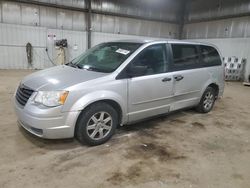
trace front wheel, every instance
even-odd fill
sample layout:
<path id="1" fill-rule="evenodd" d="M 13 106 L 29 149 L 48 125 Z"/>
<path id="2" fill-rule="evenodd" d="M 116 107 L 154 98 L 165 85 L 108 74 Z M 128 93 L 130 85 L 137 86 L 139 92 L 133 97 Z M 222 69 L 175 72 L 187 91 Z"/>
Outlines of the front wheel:
<path id="1" fill-rule="evenodd" d="M 201 112 L 202 113 L 207 113 L 211 111 L 213 107 L 215 102 L 216 96 L 215 90 L 211 87 L 208 87 L 203 94 L 199 104 L 197 107 L 197 111 Z"/>
<path id="2" fill-rule="evenodd" d="M 76 136 L 78 140 L 82 143 L 85 143 L 92 146 L 97 145 L 103 144 L 104 143 L 110 139 L 114 133 L 118 124 L 118 115 L 116 111 L 113 107 L 108 104 L 104 102 L 99 102 L 91 105 L 84 110 L 79 117 L 79 118 L 76 125 Z"/>

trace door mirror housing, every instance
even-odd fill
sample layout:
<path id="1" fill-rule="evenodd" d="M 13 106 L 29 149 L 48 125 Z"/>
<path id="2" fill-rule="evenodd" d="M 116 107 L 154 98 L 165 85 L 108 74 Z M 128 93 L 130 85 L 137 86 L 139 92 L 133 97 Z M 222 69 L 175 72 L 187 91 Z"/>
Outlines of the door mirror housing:
<path id="1" fill-rule="evenodd" d="M 126 72 L 127 72 L 127 74 L 130 78 L 135 77 L 142 76 L 146 74 L 147 70 L 147 66 L 129 66 Z"/>

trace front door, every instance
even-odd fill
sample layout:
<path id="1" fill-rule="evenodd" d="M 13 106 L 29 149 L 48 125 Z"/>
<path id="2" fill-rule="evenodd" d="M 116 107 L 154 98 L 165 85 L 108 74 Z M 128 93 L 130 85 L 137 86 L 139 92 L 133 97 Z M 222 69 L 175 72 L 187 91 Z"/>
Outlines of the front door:
<path id="1" fill-rule="evenodd" d="M 140 53 L 136 56 L 134 60 L 130 63 L 131 69 L 134 66 L 146 66 L 147 68 L 145 75 L 135 77 L 128 79 L 128 102 L 129 122 L 137 121 L 138 120 L 155 115 L 167 113 L 169 110 L 172 99 L 173 93 L 173 74 L 168 72 L 168 63 L 166 49 L 166 44 L 156 44 L 150 46 L 146 48 Z"/>

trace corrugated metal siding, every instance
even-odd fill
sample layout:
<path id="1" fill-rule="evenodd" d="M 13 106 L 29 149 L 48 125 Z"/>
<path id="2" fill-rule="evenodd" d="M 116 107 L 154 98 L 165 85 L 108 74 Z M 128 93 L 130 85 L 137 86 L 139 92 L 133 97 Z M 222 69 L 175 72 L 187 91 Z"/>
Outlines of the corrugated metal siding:
<path id="1" fill-rule="evenodd" d="M 249 37 L 250 35 L 250 17 L 241 17 L 239 18 L 225 19 L 221 20 L 205 22 L 186 24 L 184 27 L 183 37 L 187 39 L 204 38 L 232 38 Z"/>
<path id="2" fill-rule="evenodd" d="M 2 3 L 0 3 L 0 22 L 2 22 Z"/>
<path id="3" fill-rule="evenodd" d="M 150 37 L 144 36 L 138 36 L 119 34 L 115 34 L 99 32 L 93 32 L 92 35 L 92 46 L 94 46 L 102 42 L 107 42 L 117 40 L 135 39 L 145 39 L 150 40 L 150 39 L 154 40 L 152 39 L 158 40 L 163 38 Z"/>
<path id="4" fill-rule="evenodd" d="M 48 35 L 51 34 L 55 35 L 57 40 L 66 38 L 68 41 L 68 47 L 66 50 L 66 61 L 69 61 L 81 54 L 86 50 L 86 38 L 87 34 L 86 32 L 66 30 L 50 29 L 39 27 L 8 24 L 0 24 L 0 60 L 0 69 L 28 69 L 26 68 L 41 69 L 46 68 L 52 66 L 52 64 L 49 60 L 45 50 L 47 46 L 48 50 L 49 56 L 55 63 L 57 56 L 57 51 L 54 46 L 54 40 L 48 39 Z M 156 37 L 140 36 L 133 35 L 115 34 L 99 32 L 92 32 L 92 44 L 95 45 L 103 42 L 115 40 L 126 39 L 161 39 Z M 33 60 L 32 67 L 28 66 L 26 54 L 26 50 L 25 46 L 29 41 L 33 47 Z M 74 46 L 77 46 L 77 50 L 74 49 Z"/>
<path id="5" fill-rule="evenodd" d="M 9 24 L 0 24 L 0 50 L 1 48 L 0 59 L 1 59 L 0 68 L 29 68 L 27 63 L 26 52 L 26 45 L 29 41 L 31 43 L 34 49 L 34 51 L 40 52 L 41 50 L 45 51 L 46 45 L 46 28 L 39 27 L 25 26 Z M 36 58 L 34 55 L 34 64 L 33 68 L 43 68 L 44 62 L 42 59 Z"/>
<path id="6" fill-rule="evenodd" d="M 2 8 L 3 22 L 10 23 L 21 23 L 21 9 L 20 5 L 16 4 L 17 3 L 7 2 L 2 2 Z"/>
<path id="7" fill-rule="evenodd" d="M 3 45 L 12 45 L 25 46 L 27 42 L 33 43 L 32 44 L 33 46 L 40 47 L 46 47 L 46 43 L 45 39 L 46 35 L 46 28 L 40 27 L 24 26 L 20 25 L 8 24 L 0 24 L 0 44 Z"/>
<path id="8" fill-rule="evenodd" d="M 55 34 L 57 39 L 62 39 L 66 38 L 68 41 L 68 47 L 66 51 L 67 62 L 68 61 L 76 57 L 82 53 L 86 50 L 86 32 L 52 29 L 48 29 L 40 27 L 28 26 L 17 25 L 9 24 L 0 24 L 0 60 L 0 68 L 5 69 L 14 69 L 12 68 L 23 69 L 30 68 L 37 69 L 41 69 L 52 66 L 52 64 L 49 60 L 45 50 L 47 46 L 50 58 L 56 62 L 57 52 L 54 46 L 54 40 L 49 40 L 47 36 L 50 34 Z M 26 54 L 26 45 L 29 41 L 33 47 L 33 66 L 31 67 L 28 66 Z M 77 46 L 77 50 L 73 50 L 75 45 Z"/>
<path id="9" fill-rule="evenodd" d="M 67 38 L 69 47 L 66 51 L 67 61 L 74 58 L 86 50 L 86 28 L 87 22 L 86 17 L 87 13 L 62 9 L 18 3 L 7 1 L 0 1 L 0 68 L 15 68 L 19 69 L 34 68 L 41 69 L 52 66 L 47 56 L 45 49 L 47 46 L 50 57 L 56 61 L 57 53 L 54 47 L 54 41 L 47 38 L 48 34 L 55 34 L 57 39 Z M 92 14 L 92 23 L 93 37 L 92 35 L 93 45 L 108 40 L 136 38 L 176 38 L 178 31 L 178 25 L 174 24 L 121 17 L 96 14 Z M 163 20 L 167 17 L 173 20 L 177 19 L 174 11 L 178 8 L 178 3 L 173 1 L 173 7 L 164 7 L 160 12 L 153 11 L 155 4 L 149 1 L 153 9 L 149 7 L 145 8 L 143 1 L 137 2 L 136 6 L 132 6 L 131 2 L 113 1 L 103 1 L 101 2 L 95 1 L 92 6 L 97 10 L 107 11 L 121 13 L 138 16 L 146 16 L 149 18 L 161 19 Z M 80 8 L 86 8 L 86 4 L 84 0 L 40 0 L 40 2 L 44 2 L 58 4 Z M 33 63 L 32 68 L 28 66 L 25 46 L 29 41 L 33 47 Z M 74 50 L 75 44 L 78 49 Z M 163 0 L 157 0 L 163 3 Z"/>
<path id="10" fill-rule="evenodd" d="M 78 31 L 85 31 L 87 26 L 86 25 L 86 14 L 79 12 L 73 12 L 73 28 L 71 29 Z"/>
<path id="11" fill-rule="evenodd" d="M 61 9 L 57 9 L 57 28 L 62 29 L 67 29 L 71 30 L 72 28 L 72 21 L 73 23 L 72 16 L 72 11 L 65 10 Z"/>
<path id="12" fill-rule="evenodd" d="M 44 27 L 71 30 L 82 31 L 86 31 L 86 13 L 54 8 L 40 6 L 36 6 L 27 4 L 15 3 L 7 1 L 2 1 L 0 4 L 2 5 L 3 15 L 3 23 L 13 23 L 18 24 L 40 26 Z M 119 33 L 133 35 L 139 35 L 157 37 L 168 37 L 173 38 L 177 37 L 178 30 L 178 26 L 175 24 L 171 24 L 162 22 L 150 21 L 121 17 L 112 16 L 96 14 L 92 14 L 92 27 L 93 31 L 100 32 Z M 148 18 L 153 18 L 157 14 L 159 16 L 154 18 L 162 19 L 165 17 L 170 17 L 169 12 L 163 12 L 157 11 L 153 12 L 149 9 L 143 9 L 139 7 L 134 8 L 129 5 L 125 4 L 124 7 L 118 6 L 116 2 L 111 3 L 100 2 L 100 6 L 95 0 L 92 5 L 98 10 L 108 11 L 120 13 L 127 13 L 128 15 L 147 16 L 143 14 L 147 14 Z M 82 1 L 40 1 L 45 2 L 61 4 L 69 6 L 75 6 L 79 4 L 80 7 L 86 5 L 83 3 L 79 3 Z M 173 3 L 174 9 L 176 9 L 178 3 Z"/>
<path id="13" fill-rule="evenodd" d="M 39 25 L 40 20 L 39 19 L 39 6 L 30 6 L 22 5 L 21 8 L 21 23 L 25 25 L 35 25 L 35 26 Z"/>
<path id="14" fill-rule="evenodd" d="M 91 1 L 92 5 L 92 9 L 95 10 L 115 13 L 124 14 L 132 16 L 138 16 L 145 17 L 151 19 L 166 20 L 171 21 L 178 22 L 179 20 L 181 1 L 179 0 L 157 0 L 151 1 L 139 0 L 135 1 L 113 0 L 93 0 Z"/>
<path id="15" fill-rule="evenodd" d="M 40 25 L 44 27 L 55 28 L 57 27 L 57 12 L 55 8 L 44 7 L 40 6 Z"/>
<path id="16" fill-rule="evenodd" d="M 142 36 L 156 37 L 163 38 L 176 38 L 178 33 L 178 25 L 174 24 L 165 23 L 152 21 L 140 20 L 129 18 L 118 17 L 102 15 L 98 14 L 93 14 L 92 17 L 92 30 L 96 32 L 112 33 L 117 34 L 124 34 Z"/>
<path id="17" fill-rule="evenodd" d="M 193 21 L 205 19 L 215 19 L 219 17 L 230 16 L 241 14 L 249 13 L 250 11 L 250 1 L 248 0 L 222 0 L 224 1 L 212 0 L 207 1 L 201 0 L 197 0 L 193 1 L 189 1 L 187 8 L 188 8 L 188 12 L 187 14 L 186 21 Z"/>

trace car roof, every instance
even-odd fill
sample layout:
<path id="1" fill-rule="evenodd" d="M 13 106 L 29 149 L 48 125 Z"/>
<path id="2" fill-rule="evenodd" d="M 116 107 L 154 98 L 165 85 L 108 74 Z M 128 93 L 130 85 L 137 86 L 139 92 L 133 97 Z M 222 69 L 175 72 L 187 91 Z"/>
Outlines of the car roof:
<path id="1" fill-rule="evenodd" d="M 164 42 L 174 44 L 184 44 L 201 45 L 211 46 L 216 47 L 212 44 L 211 44 L 203 42 L 191 41 L 172 39 L 162 39 L 164 40 L 159 39 L 155 40 L 157 39 L 125 39 L 127 40 L 123 40 L 109 41 L 112 42 L 116 42 L 133 43 L 137 43 L 144 44 L 151 43 L 153 44 L 160 43 Z"/>

